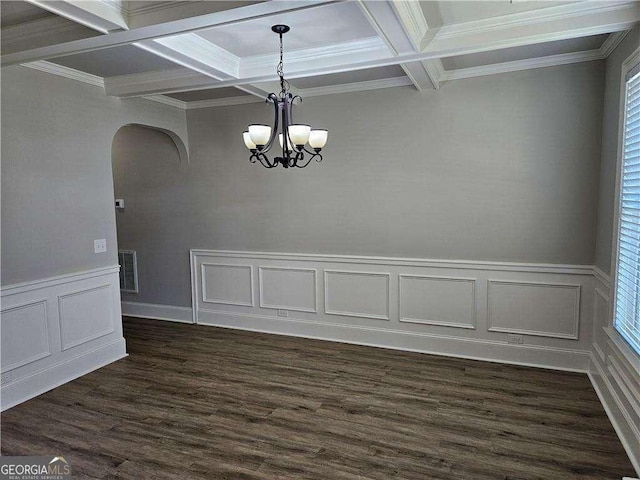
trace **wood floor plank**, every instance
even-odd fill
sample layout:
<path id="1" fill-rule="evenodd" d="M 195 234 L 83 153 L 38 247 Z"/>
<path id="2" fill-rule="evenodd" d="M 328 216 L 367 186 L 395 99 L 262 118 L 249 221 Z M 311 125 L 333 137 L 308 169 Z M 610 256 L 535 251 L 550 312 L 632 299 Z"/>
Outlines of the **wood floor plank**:
<path id="1" fill-rule="evenodd" d="M 72 466 L 75 478 L 112 479 L 195 479 L 273 480 L 277 479 L 412 480 L 422 479 L 517 480 L 618 479 L 634 471 L 586 375 L 380 349 L 321 341 L 158 321 L 124 318 L 128 357 L 2 413 L 1 454 L 6 455 L 63 454 Z"/>

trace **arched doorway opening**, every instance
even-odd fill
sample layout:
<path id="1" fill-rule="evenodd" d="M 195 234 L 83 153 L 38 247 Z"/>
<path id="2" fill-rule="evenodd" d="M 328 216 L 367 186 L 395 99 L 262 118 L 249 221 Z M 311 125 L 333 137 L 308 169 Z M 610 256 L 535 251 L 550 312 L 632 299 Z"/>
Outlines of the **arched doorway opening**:
<path id="1" fill-rule="evenodd" d="M 190 285 L 172 279 L 188 277 L 189 264 L 188 243 L 184 224 L 184 210 L 188 208 L 186 179 L 188 160 L 188 152 L 182 139 L 175 133 L 164 129 L 138 124 L 130 124 L 122 127 L 115 134 L 112 145 L 112 165 L 114 192 L 116 203 L 116 225 L 119 259 L 121 266 L 121 297 L 123 304 L 123 313 L 127 314 L 128 307 L 134 309 L 142 304 L 162 309 L 177 306 L 190 307 L 191 299 Z M 154 318 L 163 318 L 161 313 Z"/>

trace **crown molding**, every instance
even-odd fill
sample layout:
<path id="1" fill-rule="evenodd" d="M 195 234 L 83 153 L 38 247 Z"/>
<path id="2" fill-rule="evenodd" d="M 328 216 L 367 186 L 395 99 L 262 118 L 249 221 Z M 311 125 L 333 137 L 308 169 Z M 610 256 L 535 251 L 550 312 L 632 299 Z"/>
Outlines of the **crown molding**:
<path id="1" fill-rule="evenodd" d="M 504 73 L 547 67 L 599 60 L 603 59 L 600 49 L 587 51 L 568 53 L 515 61 L 494 64 L 447 71 L 444 72 L 443 79 L 448 81 Z"/>
<path id="2" fill-rule="evenodd" d="M 311 97 L 325 95 L 338 94 L 387 88 L 413 85 L 412 81 L 406 77 L 394 77 L 394 78 L 357 82 L 344 84 L 310 88 L 300 90 L 300 95 L 304 97 Z"/>
<path id="3" fill-rule="evenodd" d="M 300 96 L 305 97 L 311 97 L 344 93 L 348 93 L 386 88 L 412 85 L 411 80 L 405 77 L 397 77 L 395 78 L 350 83 L 346 84 L 335 85 L 302 89 L 298 91 Z M 240 96 L 190 102 L 186 103 L 186 110 L 207 108 L 264 102 L 264 99 L 254 96 Z"/>
<path id="4" fill-rule="evenodd" d="M 145 96 L 140 98 L 151 101 L 166 105 L 184 110 L 186 110 L 188 103 L 165 95 L 151 95 Z"/>
<path id="5" fill-rule="evenodd" d="M 104 88 L 104 79 L 101 77 L 83 72 L 47 61 L 38 61 L 24 64 L 22 66 L 47 73 L 82 82 L 83 83 Z"/>
<path id="6" fill-rule="evenodd" d="M 603 58 L 607 58 L 624 39 L 630 30 L 623 31 L 611 33 L 599 49 Z"/>
<path id="7" fill-rule="evenodd" d="M 245 104 L 256 103 L 264 103 L 265 99 L 252 95 L 241 96 L 221 98 L 189 102 L 186 103 L 186 110 L 198 109 Z"/>

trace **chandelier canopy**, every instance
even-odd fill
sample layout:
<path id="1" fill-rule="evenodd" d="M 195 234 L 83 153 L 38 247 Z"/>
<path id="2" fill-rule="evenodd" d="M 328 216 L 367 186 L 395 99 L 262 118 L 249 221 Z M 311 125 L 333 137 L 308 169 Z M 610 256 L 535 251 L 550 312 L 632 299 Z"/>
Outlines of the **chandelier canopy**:
<path id="1" fill-rule="evenodd" d="M 294 96 L 289 92 L 290 84 L 284 79 L 283 64 L 283 35 L 289 31 L 290 27 L 286 25 L 274 25 L 271 30 L 280 36 L 280 61 L 277 67 L 277 71 L 280 81 L 281 90 L 279 94 L 271 93 L 266 98 L 266 103 L 272 103 L 274 107 L 274 118 L 273 127 L 261 124 L 248 125 L 248 131 L 243 132 L 244 143 L 251 152 L 250 163 L 258 162 L 267 168 L 274 168 L 279 164 L 286 168 L 293 167 L 304 168 L 314 159 L 319 163 L 323 158 L 320 152 L 327 142 L 328 134 L 327 129 L 312 129 L 310 125 L 294 124 L 292 116 L 292 107 L 295 100 L 303 101 L 299 95 Z M 282 154 L 270 160 L 267 154 L 273 146 L 277 134 Z M 307 142 L 312 151 L 306 147 Z"/>

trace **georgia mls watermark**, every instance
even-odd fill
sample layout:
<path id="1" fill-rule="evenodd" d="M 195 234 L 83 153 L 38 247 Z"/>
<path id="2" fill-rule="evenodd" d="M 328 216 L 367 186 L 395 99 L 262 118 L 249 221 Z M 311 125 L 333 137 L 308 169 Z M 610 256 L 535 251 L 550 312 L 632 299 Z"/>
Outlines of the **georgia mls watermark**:
<path id="1" fill-rule="evenodd" d="M 67 461 L 61 456 L 0 456 L 0 480 L 71 480 L 71 468 Z"/>

